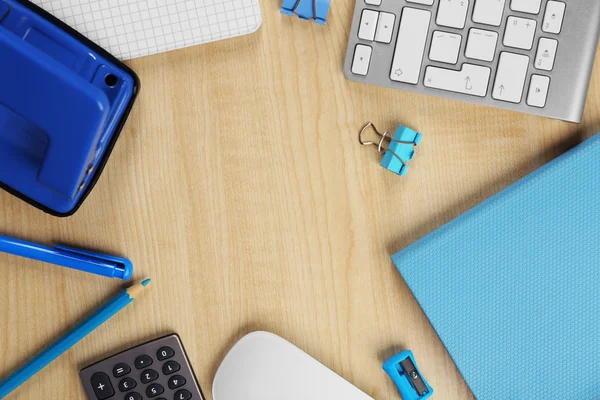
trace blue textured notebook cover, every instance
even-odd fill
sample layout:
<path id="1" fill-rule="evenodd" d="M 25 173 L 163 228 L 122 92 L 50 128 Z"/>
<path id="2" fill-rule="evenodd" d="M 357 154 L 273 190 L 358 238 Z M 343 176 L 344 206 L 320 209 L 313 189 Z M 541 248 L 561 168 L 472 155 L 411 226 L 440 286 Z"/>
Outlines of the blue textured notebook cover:
<path id="1" fill-rule="evenodd" d="M 600 400 L 600 133 L 392 257 L 395 264 L 447 349 L 476 398 L 481 400 L 581 399 Z"/>

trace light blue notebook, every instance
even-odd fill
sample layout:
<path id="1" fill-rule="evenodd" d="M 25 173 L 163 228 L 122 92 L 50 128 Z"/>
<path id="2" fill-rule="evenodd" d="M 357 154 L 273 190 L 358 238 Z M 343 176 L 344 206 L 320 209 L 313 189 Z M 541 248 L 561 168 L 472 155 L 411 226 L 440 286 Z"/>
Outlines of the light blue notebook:
<path id="1" fill-rule="evenodd" d="M 447 349 L 477 399 L 482 400 L 581 399 L 600 400 L 600 133 L 392 257 L 394 262 Z"/>

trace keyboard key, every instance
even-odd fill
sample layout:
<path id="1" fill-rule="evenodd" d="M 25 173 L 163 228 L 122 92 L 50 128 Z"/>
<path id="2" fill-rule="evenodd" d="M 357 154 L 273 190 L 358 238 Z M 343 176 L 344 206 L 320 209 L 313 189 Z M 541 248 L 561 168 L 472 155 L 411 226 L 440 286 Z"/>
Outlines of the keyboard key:
<path id="1" fill-rule="evenodd" d="M 491 68 L 468 64 L 463 64 L 461 71 L 428 66 L 426 70 L 424 83 L 426 87 L 476 96 L 485 97 L 486 95 L 491 72 Z"/>
<path id="2" fill-rule="evenodd" d="M 183 389 L 176 392 L 174 399 L 175 400 L 188 400 L 192 398 L 192 394 L 187 390 Z"/>
<path id="3" fill-rule="evenodd" d="M 550 83 L 550 78 L 546 76 L 536 75 L 532 75 L 527 100 L 527 105 L 541 108 L 545 107 L 546 102 Z"/>
<path id="4" fill-rule="evenodd" d="M 405 0 L 409 3 L 413 3 L 427 5 L 433 5 L 434 1 L 435 0 Z"/>
<path id="5" fill-rule="evenodd" d="M 137 386 L 137 382 L 134 379 L 130 378 L 125 378 L 119 382 L 119 390 L 122 392 L 126 392 L 130 390 L 135 388 Z"/>
<path id="6" fill-rule="evenodd" d="M 498 37 L 498 33 L 496 32 L 472 28 L 469 33 L 465 55 L 466 57 L 483 61 L 493 61 L 496 49 Z"/>
<path id="7" fill-rule="evenodd" d="M 438 25 L 456 28 L 460 29 L 464 28 L 469 4 L 469 0 L 444 0 L 440 2 L 436 22 Z"/>
<path id="8" fill-rule="evenodd" d="M 151 357 L 147 355 L 143 355 L 138 357 L 135 359 L 135 366 L 138 370 L 141 369 L 145 368 L 151 365 L 152 365 L 153 361 Z"/>
<path id="9" fill-rule="evenodd" d="M 370 63 L 372 51 L 372 47 L 358 44 L 355 49 L 354 57 L 352 65 L 352 73 L 358 75 L 367 75 Z"/>
<path id="10" fill-rule="evenodd" d="M 113 396 L 115 392 L 109 377 L 106 373 L 98 372 L 91 376 L 91 384 L 94 392 L 98 400 L 104 400 L 109 398 Z"/>
<path id="11" fill-rule="evenodd" d="M 484 24 L 496 26 L 500 26 L 501 24 L 505 6 L 505 0 L 476 0 L 472 18 L 474 22 Z"/>
<path id="12" fill-rule="evenodd" d="M 378 6 L 381 5 L 382 0 L 365 0 L 365 3 L 370 5 L 374 5 Z"/>
<path id="13" fill-rule="evenodd" d="M 120 364 L 115 365 L 113 369 L 113 375 L 115 378 L 119 378 L 128 374 L 131 372 L 131 368 L 126 364 L 122 363 L 118 363 Z"/>
<path id="14" fill-rule="evenodd" d="M 561 32 L 564 16 L 565 12 L 566 4 L 562 2 L 552 1 L 548 1 L 542 27 L 542 29 L 544 32 L 557 34 Z"/>
<path id="15" fill-rule="evenodd" d="M 430 60 L 435 61 L 452 64 L 457 64 L 462 37 L 457 34 L 440 31 L 434 31 L 433 36 L 432 43 L 429 56 Z"/>
<path id="16" fill-rule="evenodd" d="M 432 12 L 413 8 L 405 7 L 402 13 L 392 66 L 390 79 L 394 81 L 416 84 L 418 83 L 426 44 L 431 16 Z"/>
<path id="17" fill-rule="evenodd" d="M 493 99 L 515 103 L 520 103 L 522 98 L 523 91 L 529 63 L 529 57 L 508 52 L 501 53 L 492 95 Z"/>
<path id="18" fill-rule="evenodd" d="M 363 40 L 374 41 L 379 14 L 380 13 L 372 10 L 365 9 L 362 13 L 358 34 L 358 37 Z"/>
<path id="19" fill-rule="evenodd" d="M 169 361 L 163 365 L 162 371 L 164 375 L 169 375 L 174 373 L 180 370 L 180 364 L 175 361 Z"/>
<path id="20" fill-rule="evenodd" d="M 153 381 L 159 378 L 159 374 L 155 371 L 151 369 L 150 369 L 148 370 L 147 370 L 142 373 L 140 378 L 141 382 L 145 384 Z"/>
<path id="21" fill-rule="evenodd" d="M 550 71 L 553 69 L 558 45 L 558 41 L 553 39 L 541 38 L 539 42 L 537 53 L 536 55 L 535 68 L 543 70 Z"/>
<path id="22" fill-rule="evenodd" d="M 146 392 L 147 397 L 152 398 L 164 393 L 164 388 L 162 385 L 155 383 L 156 384 L 152 384 L 147 387 Z"/>
<path id="23" fill-rule="evenodd" d="M 511 10 L 516 11 L 533 14 L 539 14 L 541 5 L 541 0 L 512 0 L 510 5 Z"/>
<path id="24" fill-rule="evenodd" d="M 157 352 L 157 358 L 159 361 L 163 361 L 174 356 L 175 355 L 175 351 L 170 347 L 166 346 L 160 348 Z"/>
<path id="25" fill-rule="evenodd" d="M 510 16 L 508 20 L 503 42 L 505 46 L 528 50 L 532 48 L 537 22 L 534 20 Z"/>
<path id="26" fill-rule="evenodd" d="M 179 375 L 174 375 L 176 376 L 171 377 L 168 382 L 168 387 L 171 389 L 175 389 L 182 386 L 186 384 L 186 380 L 183 376 Z"/>
<path id="27" fill-rule="evenodd" d="M 395 22 L 395 14 L 390 13 L 380 12 L 379 19 L 375 37 L 375 41 L 383 43 L 391 43 L 392 39 L 394 26 Z"/>
<path id="28" fill-rule="evenodd" d="M 139 393 L 135 392 L 130 392 L 132 393 L 128 393 L 125 397 L 125 400 L 143 400 L 143 398 Z"/>

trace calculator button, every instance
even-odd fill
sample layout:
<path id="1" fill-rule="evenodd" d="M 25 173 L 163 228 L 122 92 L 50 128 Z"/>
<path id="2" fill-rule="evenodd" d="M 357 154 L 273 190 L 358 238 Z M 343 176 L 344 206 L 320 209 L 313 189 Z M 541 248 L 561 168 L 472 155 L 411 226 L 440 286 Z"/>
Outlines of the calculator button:
<path id="1" fill-rule="evenodd" d="M 164 389 L 162 385 L 158 384 L 153 384 L 149 386 L 148 386 L 146 390 L 146 395 L 150 398 L 152 398 L 164 393 Z"/>
<path id="2" fill-rule="evenodd" d="M 113 369 L 113 375 L 115 378 L 119 378 L 128 374 L 131 372 L 131 368 L 126 364 L 122 363 L 118 363 Z"/>
<path id="3" fill-rule="evenodd" d="M 125 378 L 119 382 L 119 389 L 121 392 L 125 392 L 130 390 L 136 387 L 137 383 L 134 379 L 130 378 Z"/>
<path id="4" fill-rule="evenodd" d="M 145 384 L 153 381 L 159 378 L 159 374 L 155 371 L 151 369 L 150 369 L 148 370 L 147 370 L 142 373 L 140 378 L 141 382 Z"/>
<path id="5" fill-rule="evenodd" d="M 139 393 L 135 392 L 131 392 L 125 396 L 124 400 L 143 400 L 143 398 Z"/>
<path id="6" fill-rule="evenodd" d="M 172 357 L 175 355 L 175 351 L 171 348 L 167 346 L 160 348 L 157 353 L 157 360 L 162 361 Z"/>
<path id="7" fill-rule="evenodd" d="M 168 382 L 168 387 L 171 389 L 175 389 L 182 386 L 186 384 L 186 380 L 183 376 L 179 375 L 174 375 L 176 376 L 171 377 Z"/>
<path id="8" fill-rule="evenodd" d="M 175 400 L 188 400 L 192 398 L 192 394 L 187 390 L 183 389 L 176 392 L 174 399 Z"/>
<path id="9" fill-rule="evenodd" d="M 146 355 L 138 356 L 135 360 L 135 367 L 138 369 L 142 369 L 152 365 L 153 361 L 152 358 Z"/>
<path id="10" fill-rule="evenodd" d="M 95 394 L 98 400 L 104 400 L 113 396 L 115 393 L 109 377 L 106 373 L 99 372 L 92 375 L 91 380 L 91 384 Z"/>
<path id="11" fill-rule="evenodd" d="M 180 370 L 180 365 L 175 361 L 169 361 L 163 365 L 162 370 L 163 374 L 168 375 L 172 374 Z"/>

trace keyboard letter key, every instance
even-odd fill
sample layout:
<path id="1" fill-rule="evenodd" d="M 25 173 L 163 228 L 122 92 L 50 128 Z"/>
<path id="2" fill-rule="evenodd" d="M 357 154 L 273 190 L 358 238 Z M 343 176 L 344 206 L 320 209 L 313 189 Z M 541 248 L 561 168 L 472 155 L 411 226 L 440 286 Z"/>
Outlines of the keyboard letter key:
<path id="1" fill-rule="evenodd" d="M 469 33 L 465 57 L 489 62 L 494 60 L 498 37 L 497 32 L 472 28 Z"/>
<path id="2" fill-rule="evenodd" d="M 505 0 L 476 0 L 475 6 L 472 18 L 474 22 L 484 24 L 496 26 L 500 26 L 501 24 L 505 6 Z"/>
<path id="3" fill-rule="evenodd" d="M 403 9 L 390 76 L 390 80 L 401 82 L 418 84 L 428 34 L 431 17 L 431 12 L 407 7 Z"/>
<path id="4" fill-rule="evenodd" d="M 469 4 L 469 0 L 440 0 L 436 22 L 438 25 L 462 29 L 464 28 Z"/>
<path id="5" fill-rule="evenodd" d="M 562 2 L 552 1 L 548 1 L 544 18 L 543 22 L 542 29 L 545 32 L 557 34 L 561 32 L 564 16 L 565 12 L 566 4 Z"/>
<path id="6" fill-rule="evenodd" d="M 523 91 L 529 63 L 529 57 L 522 55 L 506 52 L 501 53 L 492 96 L 495 99 L 515 103 L 520 103 L 522 98 Z"/>
<path id="7" fill-rule="evenodd" d="M 481 97 L 485 97 L 486 95 L 491 72 L 490 68 L 469 64 L 463 64 L 461 71 L 458 71 L 430 66 L 426 69 L 424 85 L 427 87 L 476 96 Z"/>

